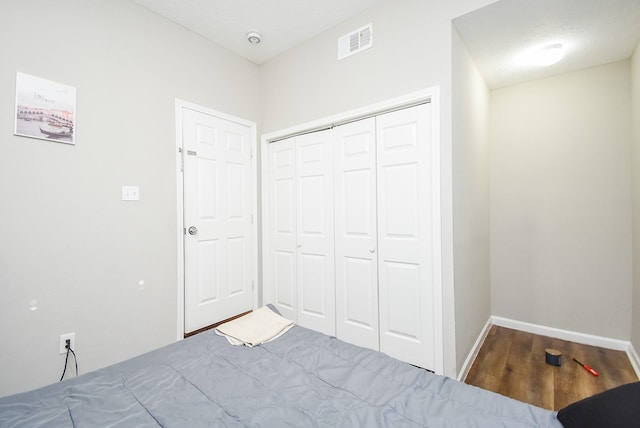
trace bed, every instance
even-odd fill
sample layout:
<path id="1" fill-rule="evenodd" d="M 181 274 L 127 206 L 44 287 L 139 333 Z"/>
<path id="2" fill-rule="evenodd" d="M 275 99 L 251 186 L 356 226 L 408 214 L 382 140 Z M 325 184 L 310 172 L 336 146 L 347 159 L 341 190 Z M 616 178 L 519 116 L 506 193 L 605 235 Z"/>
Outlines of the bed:
<path id="1" fill-rule="evenodd" d="M 562 427 L 555 413 L 453 380 L 404 363 L 380 353 L 346 343 L 335 338 L 299 326 L 295 326 L 275 340 L 253 347 L 232 345 L 223 337 L 210 330 L 154 351 L 108 367 L 32 391 L 0 398 L 0 427 L 292 427 Z"/>

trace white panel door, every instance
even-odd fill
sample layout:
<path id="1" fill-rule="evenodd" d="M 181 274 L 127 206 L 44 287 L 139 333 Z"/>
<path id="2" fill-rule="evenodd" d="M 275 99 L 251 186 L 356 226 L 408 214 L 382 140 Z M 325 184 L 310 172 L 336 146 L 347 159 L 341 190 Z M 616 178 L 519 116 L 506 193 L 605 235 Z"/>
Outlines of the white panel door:
<path id="1" fill-rule="evenodd" d="M 251 131 L 249 127 L 200 112 L 183 108 L 184 205 L 185 307 L 185 332 L 191 332 L 251 309 L 253 305 L 252 275 L 251 260 L 254 245 L 251 218 Z"/>
<path id="2" fill-rule="evenodd" d="M 297 225 L 297 283 L 298 323 L 302 326 L 331 335 L 335 335 L 335 301 L 333 195 L 333 159 L 331 139 L 331 132 L 327 130 L 296 137 L 296 178 L 297 192 L 296 197 Z"/>
<path id="3" fill-rule="evenodd" d="M 335 236 L 336 312 L 337 337 L 347 342 L 377 350 L 379 349 L 377 239 L 376 192 L 376 131 L 375 118 L 369 118 L 334 128 Z"/>
<path id="4" fill-rule="evenodd" d="M 389 355 L 418 366 L 435 369 L 435 339 L 432 228 L 433 215 L 432 211 L 431 104 L 418 106 L 377 116 L 377 174 L 379 266 L 380 332 L 380 350 Z"/>
<path id="5" fill-rule="evenodd" d="M 268 257 L 270 273 L 269 284 L 265 289 L 265 302 L 274 304 L 285 318 L 297 322 L 296 253 L 296 224 L 297 220 L 296 209 L 296 172 L 295 137 L 269 144 L 269 187 L 270 201 L 269 205 L 270 231 L 270 244 Z"/>

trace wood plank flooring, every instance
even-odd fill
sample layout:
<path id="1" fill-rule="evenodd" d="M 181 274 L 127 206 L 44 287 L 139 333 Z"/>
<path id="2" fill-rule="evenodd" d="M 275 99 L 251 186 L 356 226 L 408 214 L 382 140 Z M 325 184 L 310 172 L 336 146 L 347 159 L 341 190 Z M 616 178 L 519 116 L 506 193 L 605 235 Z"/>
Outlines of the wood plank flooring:
<path id="1" fill-rule="evenodd" d="M 464 382 L 548 409 L 559 410 L 571 403 L 617 386 L 638 380 L 625 352 L 574 343 L 497 326 L 492 326 Z M 562 352 L 562 366 L 556 367 L 545 363 L 545 348 L 553 348 Z M 573 357 L 601 373 L 598 377 L 592 375 L 574 361 Z"/>

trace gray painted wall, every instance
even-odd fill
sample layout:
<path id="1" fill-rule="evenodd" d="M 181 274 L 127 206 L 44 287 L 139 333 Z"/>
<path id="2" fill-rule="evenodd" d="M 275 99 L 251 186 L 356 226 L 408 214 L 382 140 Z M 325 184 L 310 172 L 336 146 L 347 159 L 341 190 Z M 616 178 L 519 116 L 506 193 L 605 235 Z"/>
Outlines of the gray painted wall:
<path id="1" fill-rule="evenodd" d="M 456 341 L 456 366 L 459 371 L 491 314 L 490 250 L 489 221 L 489 91 L 458 34 L 454 29 L 452 51 L 453 61 L 453 208 L 454 270 Z"/>
<path id="2" fill-rule="evenodd" d="M 58 354 L 59 335 L 75 331 L 80 372 L 86 372 L 175 341 L 177 330 L 177 280 L 175 134 L 175 97 L 254 121 L 259 121 L 259 68 L 198 36 L 126 0 L 96 1 L 72 0 L 3 0 L 0 15 L 0 146 L 0 198 L 2 205 L 0 212 L 0 326 L 0 396 L 58 381 L 64 364 L 64 356 Z M 13 115 L 16 70 L 69 85 L 77 88 L 77 142 L 76 146 L 13 136 Z M 121 185 L 139 185 L 140 202 L 121 202 Z M 30 301 L 38 300 L 38 310 L 30 311 Z"/>
<path id="3" fill-rule="evenodd" d="M 629 341 L 631 328 L 631 138 L 630 61 L 623 61 L 492 91 L 490 121 L 491 160 L 490 179 L 492 310 L 494 315 L 557 328 Z"/>

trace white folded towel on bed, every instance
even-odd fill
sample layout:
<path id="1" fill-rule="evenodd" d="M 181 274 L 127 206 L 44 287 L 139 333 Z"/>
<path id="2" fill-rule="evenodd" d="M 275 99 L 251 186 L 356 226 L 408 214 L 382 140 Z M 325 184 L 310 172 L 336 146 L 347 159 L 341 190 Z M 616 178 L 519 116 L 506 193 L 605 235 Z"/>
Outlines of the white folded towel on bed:
<path id="1" fill-rule="evenodd" d="M 275 313 L 268 307 L 265 306 L 259 309 L 241 317 L 218 326 L 215 330 L 217 334 L 226 337 L 229 342 L 233 345 L 244 345 L 252 347 L 275 339 L 283 334 L 294 326 L 293 322 Z"/>

